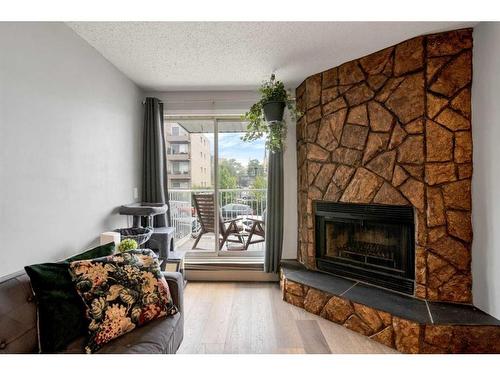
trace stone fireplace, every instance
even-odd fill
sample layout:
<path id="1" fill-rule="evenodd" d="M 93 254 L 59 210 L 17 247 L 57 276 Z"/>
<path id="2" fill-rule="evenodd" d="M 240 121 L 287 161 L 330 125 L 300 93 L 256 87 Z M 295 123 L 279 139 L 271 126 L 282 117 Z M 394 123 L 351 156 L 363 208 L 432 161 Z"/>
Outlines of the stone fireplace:
<path id="1" fill-rule="evenodd" d="M 471 131 L 472 29 L 464 29 L 417 37 L 307 78 L 296 90 L 297 104 L 303 115 L 297 122 L 299 244 L 298 261 L 283 261 L 281 265 L 281 285 L 285 301 L 405 353 L 500 353 L 500 321 L 472 306 L 471 249 L 472 236 L 471 215 L 472 142 Z"/>
<path id="2" fill-rule="evenodd" d="M 383 205 L 409 209 L 413 212 L 413 230 L 409 237 L 413 243 L 412 259 L 390 258 L 391 249 L 402 246 L 399 240 L 387 238 L 385 243 L 380 238 L 360 252 L 383 255 L 389 268 L 414 265 L 413 275 L 404 278 L 413 287 L 405 291 L 423 300 L 471 303 L 471 243 L 472 239 L 471 212 L 472 145 L 471 130 L 472 29 L 465 29 L 417 37 L 307 78 L 296 90 L 298 108 L 304 115 L 297 121 L 299 236 L 298 260 L 309 270 L 325 267 L 325 254 L 341 253 L 341 249 L 333 247 L 326 252 L 318 240 L 319 205 L 327 203 L 358 204 L 374 206 Z M 343 235 L 346 242 L 362 244 L 367 241 L 352 234 L 352 226 L 344 225 L 335 230 L 338 242 Z M 351 260 L 366 261 L 361 254 L 351 254 Z M 403 229 L 379 229 L 379 233 L 394 233 Z M 348 247 L 344 246 L 343 255 L 334 257 L 346 259 Z M 328 231 L 325 227 L 325 234 L 320 241 L 328 241 Z"/>
<path id="3" fill-rule="evenodd" d="M 404 206 L 376 205 L 368 205 L 325 202 L 315 202 L 314 209 L 315 214 L 316 250 L 317 268 L 323 271 L 360 280 L 389 289 L 412 295 L 414 291 L 414 231 L 413 208 Z"/>

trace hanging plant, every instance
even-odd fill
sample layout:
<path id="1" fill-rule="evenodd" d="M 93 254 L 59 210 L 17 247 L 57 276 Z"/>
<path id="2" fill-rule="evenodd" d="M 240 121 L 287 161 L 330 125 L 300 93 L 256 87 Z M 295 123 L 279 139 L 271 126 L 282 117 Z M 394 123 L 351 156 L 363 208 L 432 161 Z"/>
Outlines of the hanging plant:
<path id="1" fill-rule="evenodd" d="M 270 80 L 264 82 L 259 89 L 262 98 L 256 103 L 252 105 L 249 111 L 242 117 L 249 122 L 246 129 L 246 134 L 242 137 L 242 141 L 251 142 L 266 136 L 266 147 L 273 152 L 283 150 L 287 130 L 286 123 L 283 119 L 285 106 L 289 110 L 293 120 L 301 115 L 296 109 L 295 102 L 291 99 L 290 95 L 285 89 L 283 82 L 275 80 L 275 75 L 272 74 Z"/>

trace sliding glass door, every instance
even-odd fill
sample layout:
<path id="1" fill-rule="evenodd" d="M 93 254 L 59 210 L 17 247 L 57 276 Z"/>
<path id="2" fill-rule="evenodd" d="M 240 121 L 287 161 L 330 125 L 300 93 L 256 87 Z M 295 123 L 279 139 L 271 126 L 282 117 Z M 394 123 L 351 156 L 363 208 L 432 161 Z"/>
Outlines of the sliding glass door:
<path id="1" fill-rule="evenodd" d="M 166 126 L 167 160 L 170 206 L 172 225 L 176 227 L 175 244 L 176 250 L 186 252 L 189 257 L 212 257 L 216 256 L 253 257 L 263 257 L 265 241 L 265 226 L 267 179 L 267 159 L 263 140 L 246 144 L 241 139 L 247 124 L 236 117 L 175 117 L 167 116 L 165 122 Z"/>

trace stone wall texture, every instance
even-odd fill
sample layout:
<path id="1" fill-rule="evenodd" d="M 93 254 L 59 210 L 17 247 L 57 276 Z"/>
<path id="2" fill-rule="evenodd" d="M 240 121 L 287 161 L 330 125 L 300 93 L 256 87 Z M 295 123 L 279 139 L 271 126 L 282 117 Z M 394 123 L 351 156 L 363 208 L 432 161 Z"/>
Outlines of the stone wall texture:
<path id="1" fill-rule="evenodd" d="M 285 301 L 347 328 L 404 353 L 426 353 L 430 354 L 439 353 L 500 353 L 500 330 L 498 326 L 481 325 L 425 324 L 402 318 L 374 308 L 353 302 L 341 296 L 333 295 L 287 279 L 281 274 L 281 285 Z"/>
<path id="2" fill-rule="evenodd" d="M 416 229 L 416 275 L 415 296 L 424 299 L 471 303 L 471 243 L 472 239 L 471 210 L 472 147 L 471 124 L 472 28 L 417 37 L 307 78 L 296 90 L 298 109 L 304 114 L 297 122 L 299 242 L 298 260 L 308 268 L 315 269 L 314 219 L 313 202 L 317 200 L 340 202 L 405 205 L 414 206 Z"/>

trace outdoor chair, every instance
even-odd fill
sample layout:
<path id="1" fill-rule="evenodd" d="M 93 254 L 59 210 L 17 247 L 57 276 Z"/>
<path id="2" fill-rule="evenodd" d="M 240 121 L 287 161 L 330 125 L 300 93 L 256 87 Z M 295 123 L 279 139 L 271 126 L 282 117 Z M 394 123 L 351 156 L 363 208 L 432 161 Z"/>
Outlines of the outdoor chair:
<path id="1" fill-rule="evenodd" d="M 265 222 L 262 220 L 250 218 L 248 219 L 253 222 L 252 223 L 248 232 L 248 238 L 245 245 L 245 250 L 247 250 L 250 245 L 253 244 L 260 243 L 265 241 Z M 258 237 L 254 239 L 254 236 Z"/>
<path id="2" fill-rule="evenodd" d="M 213 193 L 202 193 L 193 195 L 195 207 L 201 227 L 201 230 L 194 243 L 192 249 L 195 249 L 202 236 L 208 233 L 215 233 L 215 201 Z M 246 249 L 243 235 L 244 235 L 243 227 L 238 225 L 239 218 L 227 220 L 223 220 L 220 210 L 218 210 L 219 224 L 219 233 L 221 237 L 219 239 L 219 251 L 226 242 L 238 243 L 242 244 L 241 250 Z M 235 235 L 235 239 L 229 237 Z"/>

